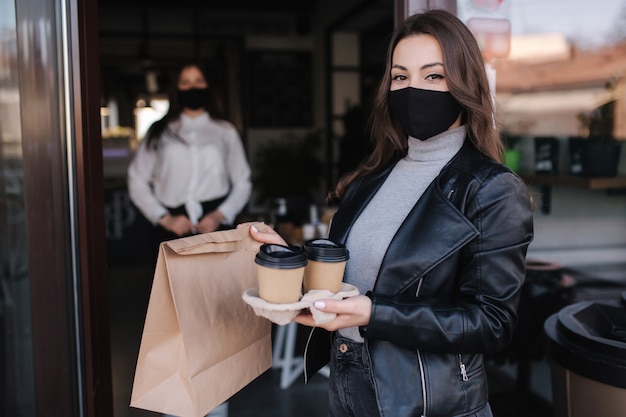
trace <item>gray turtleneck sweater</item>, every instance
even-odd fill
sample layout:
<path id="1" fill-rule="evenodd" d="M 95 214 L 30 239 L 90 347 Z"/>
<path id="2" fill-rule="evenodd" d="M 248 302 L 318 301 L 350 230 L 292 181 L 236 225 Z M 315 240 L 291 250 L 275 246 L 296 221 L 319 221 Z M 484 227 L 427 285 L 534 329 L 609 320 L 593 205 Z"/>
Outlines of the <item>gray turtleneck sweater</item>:
<path id="1" fill-rule="evenodd" d="M 435 179 L 442 169 L 461 148 L 466 134 L 465 125 L 445 132 L 424 141 L 409 137 L 407 155 L 397 163 L 381 187 L 355 222 L 347 238 L 346 245 L 350 252 L 350 257 L 346 265 L 344 281 L 356 286 L 362 294 L 372 290 L 385 253 L 392 239 L 408 214 L 430 184 Z M 363 341 L 356 326 L 339 330 L 340 335 L 359 342 Z"/>

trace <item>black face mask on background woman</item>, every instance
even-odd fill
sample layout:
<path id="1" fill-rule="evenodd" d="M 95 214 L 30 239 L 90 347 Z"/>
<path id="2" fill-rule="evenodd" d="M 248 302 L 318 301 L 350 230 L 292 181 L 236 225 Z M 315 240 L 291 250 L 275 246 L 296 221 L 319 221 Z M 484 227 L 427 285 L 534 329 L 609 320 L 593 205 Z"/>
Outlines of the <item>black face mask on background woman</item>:
<path id="1" fill-rule="evenodd" d="M 192 110 L 197 110 L 201 108 L 206 106 L 209 96 L 209 88 L 192 88 L 185 90 L 178 90 L 178 100 L 181 106 L 188 108 Z"/>
<path id="2" fill-rule="evenodd" d="M 409 87 L 391 91 L 389 97 L 391 110 L 393 118 L 397 121 L 404 130 L 406 134 L 420 140 L 425 140 L 446 131 L 456 121 L 462 109 L 460 105 L 450 92 L 436 91 Z"/>

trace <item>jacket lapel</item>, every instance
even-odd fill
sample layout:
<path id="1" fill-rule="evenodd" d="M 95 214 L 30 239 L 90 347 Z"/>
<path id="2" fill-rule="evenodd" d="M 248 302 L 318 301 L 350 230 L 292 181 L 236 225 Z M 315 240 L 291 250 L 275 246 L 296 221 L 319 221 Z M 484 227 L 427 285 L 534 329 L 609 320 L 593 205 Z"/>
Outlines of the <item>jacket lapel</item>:
<path id="1" fill-rule="evenodd" d="M 374 290 L 383 294 L 398 294 L 415 284 L 422 276 L 430 271 L 472 239 L 478 235 L 478 230 L 440 191 L 435 180 L 429 187 L 408 215 L 392 240 L 384 258 Z"/>
<path id="2" fill-rule="evenodd" d="M 478 230 L 444 195 L 439 186 L 439 180 L 434 180 L 407 216 L 392 240 L 384 258 L 374 290 L 383 294 L 395 294 L 400 293 L 410 286 L 469 241 L 478 235 Z M 329 238 L 337 242 L 345 243 L 352 225 L 384 182 L 394 166 L 392 166 L 374 175 L 360 178 L 353 185 L 333 218 Z"/>

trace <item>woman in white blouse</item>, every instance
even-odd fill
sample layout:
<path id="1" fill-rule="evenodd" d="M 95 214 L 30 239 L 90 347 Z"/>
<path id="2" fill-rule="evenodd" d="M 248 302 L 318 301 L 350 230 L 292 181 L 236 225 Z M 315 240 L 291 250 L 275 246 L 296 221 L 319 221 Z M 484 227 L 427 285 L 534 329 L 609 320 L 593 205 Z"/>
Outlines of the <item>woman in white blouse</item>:
<path id="1" fill-rule="evenodd" d="M 161 241 L 196 233 L 206 233 L 230 227 L 238 214 L 248 202 L 251 192 L 250 169 L 240 137 L 235 127 L 221 116 L 216 99 L 204 74 L 196 64 L 186 64 L 179 73 L 175 91 L 170 96 L 170 106 L 166 115 L 150 127 L 128 169 L 128 187 L 131 200 L 147 219 L 161 230 L 157 239 Z"/>

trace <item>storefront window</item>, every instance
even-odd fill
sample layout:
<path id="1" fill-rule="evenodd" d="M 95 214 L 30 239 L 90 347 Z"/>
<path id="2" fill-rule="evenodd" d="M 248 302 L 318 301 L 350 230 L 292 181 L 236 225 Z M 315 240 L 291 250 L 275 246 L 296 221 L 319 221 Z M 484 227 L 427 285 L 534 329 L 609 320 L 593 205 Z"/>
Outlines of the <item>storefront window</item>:
<path id="1" fill-rule="evenodd" d="M 626 16 L 626 3 L 622 0 L 605 0 L 601 8 L 592 2 L 581 0 L 570 1 L 560 0 L 550 2 L 530 0 L 526 2 L 511 2 L 511 49 L 507 59 L 496 63 L 500 121 L 503 129 L 514 135 L 541 136 L 555 137 L 567 142 L 567 138 L 588 135 L 584 121 L 606 104 L 618 100 L 623 83 L 619 73 L 624 64 L 623 52 L 626 39 L 626 33 L 623 29 Z M 623 137 L 624 133 L 611 130 L 610 136 Z M 568 144 L 562 143 L 561 149 L 564 153 Z"/>
<path id="2" fill-rule="evenodd" d="M 24 203 L 22 140 L 20 120 L 20 95 L 18 87 L 15 5 L 13 1 L 0 0 L 0 415 L 11 416 L 35 416 L 34 378 L 31 313 L 26 226 Z"/>

